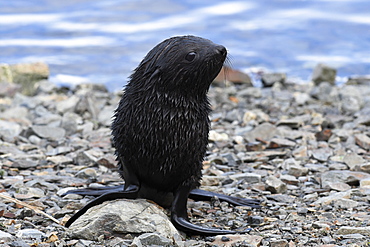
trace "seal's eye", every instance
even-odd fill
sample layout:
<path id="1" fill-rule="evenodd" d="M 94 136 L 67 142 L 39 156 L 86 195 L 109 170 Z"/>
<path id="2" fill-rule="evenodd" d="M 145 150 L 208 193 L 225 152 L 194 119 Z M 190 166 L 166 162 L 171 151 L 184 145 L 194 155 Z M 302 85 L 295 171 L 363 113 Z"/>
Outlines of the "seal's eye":
<path id="1" fill-rule="evenodd" d="M 185 57 L 186 60 L 190 62 L 194 60 L 196 56 L 196 53 L 194 52 L 189 52 Z"/>

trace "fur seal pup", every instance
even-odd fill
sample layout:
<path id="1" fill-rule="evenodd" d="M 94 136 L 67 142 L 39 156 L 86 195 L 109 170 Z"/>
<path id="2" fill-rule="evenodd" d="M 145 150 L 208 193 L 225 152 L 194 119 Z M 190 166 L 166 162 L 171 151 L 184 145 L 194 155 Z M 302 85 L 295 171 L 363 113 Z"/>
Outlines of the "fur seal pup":
<path id="1" fill-rule="evenodd" d="M 207 95 L 211 83 L 220 71 L 227 56 L 227 52 L 224 46 L 218 45 L 206 39 L 193 36 L 180 36 L 170 38 L 160 43 L 149 52 L 132 74 L 117 108 L 115 112 L 112 128 L 113 141 L 116 151 L 120 174 L 125 181 L 125 186 L 112 187 L 93 191 L 86 189 L 70 191 L 70 192 L 85 195 L 101 195 L 81 209 L 66 223 L 67 227 L 90 208 L 105 201 L 121 198 L 144 198 L 152 200 L 165 207 L 170 207 L 172 224 L 178 229 L 191 234 L 204 235 L 232 234 L 237 232 L 225 230 L 204 228 L 193 224 L 188 221 L 187 210 L 187 197 L 199 200 L 208 200 L 214 196 L 218 196 L 220 200 L 224 200 L 236 205 L 246 205 L 260 208 L 258 200 L 237 198 L 196 189 L 200 185 L 202 164 L 207 149 L 210 120 L 208 116 L 211 110 Z"/>

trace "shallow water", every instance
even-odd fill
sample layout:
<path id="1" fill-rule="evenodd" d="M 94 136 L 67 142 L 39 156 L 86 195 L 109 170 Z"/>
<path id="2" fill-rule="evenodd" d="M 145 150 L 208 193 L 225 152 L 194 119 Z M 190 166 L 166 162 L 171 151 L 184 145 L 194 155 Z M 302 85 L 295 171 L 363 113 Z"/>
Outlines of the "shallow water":
<path id="1" fill-rule="evenodd" d="M 370 74 L 370 1 L 362 0 L 342 0 L 338 1 L 322 0 L 298 1 L 289 0 L 231 1 L 209 0 L 202 1 L 190 0 L 181 1 L 177 0 L 107 0 L 66 0 L 62 1 L 20 0 L 13 0 L 0 2 L 0 63 L 11 63 L 43 61 L 50 65 L 51 73 L 51 80 L 59 84 L 74 84 L 86 81 L 104 83 L 112 90 L 119 90 L 126 82 L 129 75 L 148 51 L 159 42 L 171 36 L 190 34 L 202 36 L 227 47 L 233 67 L 250 73 L 262 70 L 288 73 L 288 77 L 298 77 L 304 80 L 309 79 L 313 67 L 320 62 L 326 63 L 338 69 L 338 82 L 343 81 L 347 76 Z"/>

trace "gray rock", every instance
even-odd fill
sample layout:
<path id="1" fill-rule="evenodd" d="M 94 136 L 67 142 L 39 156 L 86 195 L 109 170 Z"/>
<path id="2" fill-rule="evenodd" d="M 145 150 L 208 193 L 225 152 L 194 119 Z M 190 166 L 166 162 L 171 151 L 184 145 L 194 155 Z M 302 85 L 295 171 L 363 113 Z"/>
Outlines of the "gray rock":
<path id="1" fill-rule="evenodd" d="M 293 141 L 291 141 L 287 139 L 283 138 L 272 138 L 270 141 L 269 147 L 274 148 L 289 147 L 293 147 L 297 144 Z"/>
<path id="2" fill-rule="evenodd" d="M 263 124 L 257 126 L 256 128 L 249 132 L 245 133 L 244 138 L 248 140 L 249 142 L 253 142 L 257 140 L 255 139 L 259 139 L 267 141 L 271 139 L 275 136 L 278 135 L 279 132 L 275 126 L 271 124 L 266 122 L 267 123 L 261 123 Z"/>
<path id="3" fill-rule="evenodd" d="M 262 83 L 264 87 L 270 87 L 275 84 L 273 83 L 279 82 L 285 85 L 286 75 L 285 73 L 264 73 L 261 78 Z"/>
<path id="4" fill-rule="evenodd" d="M 333 190 L 340 191 L 346 191 L 351 189 L 351 185 L 350 187 L 348 184 L 341 182 L 336 182 L 330 183 L 328 182 L 326 187 L 327 187 Z"/>
<path id="5" fill-rule="evenodd" d="M 301 119 L 297 118 L 293 118 L 295 119 L 281 119 L 277 124 L 277 126 L 287 126 L 293 129 L 297 129 L 302 126 L 304 125 L 304 123 Z"/>
<path id="6" fill-rule="evenodd" d="M 331 148 L 321 148 L 317 149 L 311 150 L 311 154 L 316 160 L 324 162 L 328 160 L 331 155 L 332 157 L 333 153 L 333 152 Z"/>
<path id="7" fill-rule="evenodd" d="M 328 82 L 332 84 L 333 85 L 335 84 L 336 72 L 336 70 L 335 69 L 323 64 L 319 64 L 314 68 L 312 76 L 312 81 L 314 81 L 316 85 L 320 84 L 322 82 Z"/>
<path id="8" fill-rule="evenodd" d="M 370 173 L 370 162 L 366 163 L 360 165 L 358 170 L 362 172 Z"/>
<path id="9" fill-rule="evenodd" d="M 344 226 L 340 227 L 336 233 L 336 234 L 340 235 L 357 234 L 361 234 L 366 236 L 370 236 L 370 227 L 362 227 L 358 226 L 354 227 L 348 226 Z"/>
<path id="10" fill-rule="evenodd" d="M 351 170 L 356 170 L 356 166 L 357 167 L 365 163 L 365 160 L 359 155 L 355 153 L 349 153 L 344 156 L 343 161 Z"/>
<path id="11" fill-rule="evenodd" d="M 256 247 L 261 246 L 261 244 L 263 237 L 256 235 L 242 234 L 244 235 L 221 235 L 215 236 L 213 241 L 207 245 L 199 245 L 201 244 L 195 245 L 190 245 L 195 247 L 196 246 L 200 247 L 207 246 L 229 246 L 227 247 L 236 246 L 241 246 Z M 225 240 L 229 240 L 226 243 Z"/>
<path id="12" fill-rule="evenodd" d="M 111 105 L 107 105 L 109 106 L 105 106 L 100 112 L 98 116 L 98 120 L 102 125 L 109 126 L 111 125 L 114 112 L 117 107 L 118 106 Z"/>
<path id="13" fill-rule="evenodd" d="M 294 92 L 293 97 L 294 95 L 294 99 L 297 104 L 297 105 L 302 106 L 308 103 L 311 99 L 310 95 L 308 93 Z"/>
<path id="14" fill-rule="evenodd" d="M 67 232 L 68 235 L 73 238 L 81 238 L 91 240 L 97 240 L 103 231 L 107 231 L 112 235 L 120 235 L 130 233 L 140 234 L 145 233 L 156 232 L 166 238 L 170 239 L 174 236 L 179 234 L 172 224 L 163 210 L 157 206 L 143 199 L 131 200 L 126 200 L 122 199 L 113 201 L 105 202 L 90 209 L 70 226 Z"/>
<path id="15" fill-rule="evenodd" d="M 52 140 L 59 140 L 65 137 L 65 135 L 66 131 L 62 128 L 56 127 L 43 126 L 39 126 L 35 125 L 36 126 L 32 126 L 32 129 L 36 135 L 42 138 L 44 138 Z"/>
<path id="16" fill-rule="evenodd" d="M 46 237 L 46 235 L 42 232 L 36 229 L 22 229 L 18 231 L 16 235 L 17 237 L 22 239 L 25 240 L 34 240 L 42 242 L 41 241 L 42 239 Z"/>
<path id="17" fill-rule="evenodd" d="M 278 240 L 274 240 L 270 241 L 270 247 L 286 247 L 288 245 L 288 241 L 284 239 L 280 239 Z"/>
<path id="18" fill-rule="evenodd" d="M 323 82 L 319 85 L 315 87 L 311 90 L 310 95 L 311 97 L 319 100 L 323 103 L 325 103 L 331 105 L 335 105 L 339 100 L 339 94 L 338 89 L 334 87 L 328 82 Z"/>
<path id="19" fill-rule="evenodd" d="M 79 178 L 90 179 L 96 179 L 97 175 L 97 173 L 95 169 L 91 168 L 86 168 L 82 170 L 77 173 L 76 174 L 75 176 Z"/>
<path id="20" fill-rule="evenodd" d="M 288 174 L 296 177 L 304 176 L 308 174 L 309 170 L 307 167 L 303 167 L 298 165 L 292 165 L 290 166 L 289 166 L 288 170 Z"/>
<path id="21" fill-rule="evenodd" d="M 289 175 L 281 175 L 280 177 L 281 181 L 282 181 L 287 184 L 294 185 L 298 185 L 299 181 L 298 180 L 295 176 Z"/>
<path id="22" fill-rule="evenodd" d="M 286 184 L 279 179 L 273 176 L 269 176 L 266 180 L 266 190 L 271 191 L 273 193 L 282 193 L 286 192 L 287 188 Z"/>
<path id="23" fill-rule="evenodd" d="M 75 113 L 71 112 L 67 112 L 63 114 L 63 115 L 60 127 L 61 127 L 66 131 L 66 135 L 71 135 L 75 133 L 78 129 L 78 124 L 83 121 L 82 120 L 80 116 Z"/>
<path id="24" fill-rule="evenodd" d="M 370 137 L 364 134 L 356 134 L 355 136 L 356 144 L 360 146 L 361 147 L 366 150 L 370 150 Z"/>
<path id="25" fill-rule="evenodd" d="M 12 165 L 13 168 L 26 169 L 33 168 L 37 166 L 38 164 L 38 163 L 32 160 L 16 160 Z"/>
<path id="26" fill-rule="evenodd" d="M 341 208 L 348 209 L 350 209 L 358 206 L 359 204 L 359 202 L 349 199 L 343 198 L 339 198 L 334 201 L 334 206 Z"/>
<path id="27" fill-rule="evenodd" d="M 0 230 L 0 243 L 7 243 L 14 240 L 14 236 L 6 232 Z"/>
<path id="28" fill-rule="evenodd" d="M 145 233 L 135 238 L 130 246 L 132 247 L 136 247 L 155 246 L 161 246 L 168 247 L 173 246 L 173 241 L 162 236 L 158 234 L 154 233 Z"/>
<path id="29" fill-rule="evenodd" d="M 22 129 L 21 125 L 15 122 L 5 121 L 0 119 L 0 137 L 4 137 L 8 139 L 12 139 L 17 136 L 21 133 Z"/>
<path id="30" fill-rule="evenodd" d="M 76 106 L 80 100 L 80 99 L 78 96 L 74 95 L 72 95 L 65 100 L 57 102 L 56 107 L 56 108 L 59 113 L 72 112 L 76 109 Z"/>
<path id="31" fill-rule="evenodd" d="M 330 184 L 337 183 L 335 182 L 340 182 L 345 183 L 351 185 L 355 184 L 359 184 L 359 180 L 370 178 L 370 174 L 362 172 L 344 171 L 330 171 L 323 173 L 321 176 L 321 186 L 324 188 L 330 188 Z"/>
<path id="32" fill-rule="evenodd" d="M 256 173 L 243 173 L 239 174 L 231 175 L 228 177 L 234 180 L 238 180 L 242 179 L 243 180 L 247 183 L 250 184 L 257 183 L 261 182 L 261 175 Z"/>
<path id="33" fill-rule="evenodd" d="M 253 216 L 249 216 L 247 220 L 248 220 L 248 224 L 252 225 L 250 226 L 255 226 L 262 225 L 264 222 L 264 217 L 263 217 L 256 215 L 251 215 Z"/>
<path id="34" fill-rule="evenodd" d="M 319 198 L 318 200 L 314 202 L 314 205 L 328 205 L 332 203 L 334 200 L 334 202 L 340 199 L 349 199 L 351 195 L 350 191 L 347 191 L 343 192 L 337 192 L 332 194 L 328 196 Z"/>

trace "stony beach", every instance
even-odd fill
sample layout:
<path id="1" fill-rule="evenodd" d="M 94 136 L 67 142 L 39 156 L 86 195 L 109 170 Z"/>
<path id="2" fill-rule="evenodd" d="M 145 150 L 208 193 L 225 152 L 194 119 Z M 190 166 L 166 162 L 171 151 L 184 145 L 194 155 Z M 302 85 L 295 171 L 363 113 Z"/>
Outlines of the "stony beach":
<path id="1" fill-rule="evenodd" d="M 109 92 L 103 85 L 91 84 L 81 84 L 74 88 L 58 87 L 47 80 L 48 66 L 38 64 L 26 67 L 2 66 L 0 73 L 0 246 L 227 246 L 269 246 L 273 247 L 316 246 L 328 247 L 341 246 L 370 246 L 370 77 L 361 76 L 349 79 L 344 85 L 335 85 L 335 70 L 320 64 L 313 72 L 312 81 L 298 83 L 279 73 L 266 73 L 261 75 L 264 87 L 253 87 L 248 81 L 248 76 L 230 71 L 229 75 L 233 82 L 215 82 L 208 93 L 213 110 L 210 118 L 212 122 L 207 155 L 204 162 L 202 189 L 239 197 L 260 199 L 262 208 L 234 207 L 215 198 L 211 201 L 197 202 L 189 200 L 188 212 L 192 222 L 208 227 L 238 230 L 252 228 L 248 234 L 211 237 L 187 236 L 174 229 L 167 217 L 168 212 L 151 203 L 141 199 L 132 201 L 119 200 L 106 203 L 67 229 L 62 225 L 77 211 L 93 198 L 76 195 L 63 195 L 66 191 L 77 188 L 119 185 L 123 183 L 116 170 L 116 163 L 110 135 L 111 117 L 123 92 Z M 117 214 L 126 215 L 127 219 L 112 216 Z M 123 208 L 129 212 L 114 211 Z M 136 211 L 140 212 L 134 216 L 129 214 Z"/>

